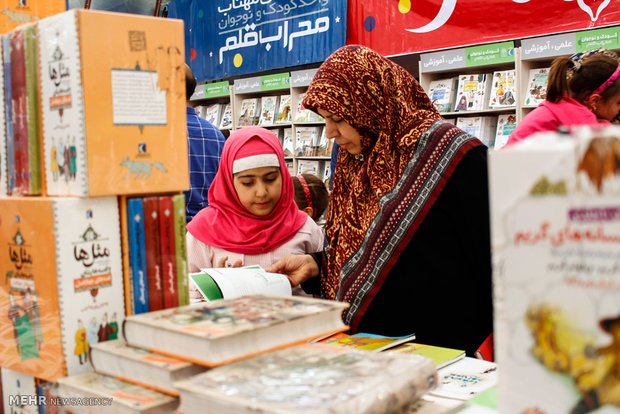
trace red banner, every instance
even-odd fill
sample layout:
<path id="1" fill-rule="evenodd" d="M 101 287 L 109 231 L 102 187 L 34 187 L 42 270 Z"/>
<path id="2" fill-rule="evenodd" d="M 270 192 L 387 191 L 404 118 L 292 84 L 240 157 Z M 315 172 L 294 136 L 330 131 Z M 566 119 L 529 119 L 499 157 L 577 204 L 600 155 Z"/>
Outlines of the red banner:
<path id="1" fill-rule="evenodd" d="M 616 0 L 352 0 L 348 2 L 347 44 L 359 44 L 367 46 L 387 56 L 455 47 L 571 31 L 596 28 L 620 24 L 620 1 Z"/>

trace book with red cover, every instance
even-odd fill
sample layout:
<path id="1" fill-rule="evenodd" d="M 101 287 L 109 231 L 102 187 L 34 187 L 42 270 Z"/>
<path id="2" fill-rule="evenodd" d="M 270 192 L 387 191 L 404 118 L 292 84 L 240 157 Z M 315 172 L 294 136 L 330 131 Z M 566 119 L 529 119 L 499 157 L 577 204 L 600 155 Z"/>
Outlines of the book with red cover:
<path id="1" fill-rule="evenodd" d="M 161 245 L 159 226 L 159 208 L 158 197 L 152 196 L 143 198 L 144 212 L 145 254 L 146 258 L 149 311 L 160 310 L 164 308 L 163 299 L 163 289 L 160 250 L 160 243 Z"/>
<path id="2" fill-rule="evenodd" d="M 159 210 L 160 250 L 161 258 L 163 289 L 163 300 L 164 308 L 173 308 L 179 305 L 178 297 L 177 282 L 176 257 L 175 238 L 175 226 L 173 214 L 173 201 L 171 196 L 158 196 Z"/>
<path id="3" fill-rule="evenodd" d="M 10 47 L 11 96 L 12 117 L 13 145 L 13 154 L 9 154 L 13 159 L 13 171 L 8 172 L 14 176 L 14 186 L 12 189 L 12 195 L 27 195 L 29 192 L 28 159 L 28 138 L 27 105 L 26 76 L 24 44 L 24 35 L 23 30 L 14 30 L 8 34 Z"/>

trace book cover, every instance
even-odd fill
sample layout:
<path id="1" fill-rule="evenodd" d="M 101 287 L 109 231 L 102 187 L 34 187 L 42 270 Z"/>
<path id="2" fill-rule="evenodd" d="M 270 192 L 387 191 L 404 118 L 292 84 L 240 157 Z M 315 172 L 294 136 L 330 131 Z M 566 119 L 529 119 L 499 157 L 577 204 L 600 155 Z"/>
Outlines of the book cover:
<path id="1" fill-rule="evenodd" d="M 331 153 L 333 148 L 334 139 L 327 139 L 326 134 L 326 128 L 324 127 L 320 128 L 321 130 L 316 146 L 316 156 L 325 157 L 331 157 Z"/>
<path id="2" fill-rule="evenodd" d="M 618 376 L 612 367 L 617 365 L 620 323 L 620 275 L 618 271 L 620 180 L 617 169 L 608 167 L 618 156 L 620 130 L 615 125 L 602 129 L 577 128 L 569 137 L 554 133 L 538 134 L 523 142 L 489 154 L 489 164 L 494 291 L 494 348 L 499 365 L 498 401 L 500 412 L 524 412 L 534 408 L 545 413 L 580 412 L 620 412 L 620 404 L 617 399 Z"/>
<path id="3" fill-rule="evenodd" d="M 160 243 L 161 272 L 162 276 L 163 302 L 164 308 L 178 307 L 177 275 L 176 266 L 176 258 L 175 235 L 174 209 L 171 195 L 158 196 L 158 207 Z"/>
<path id="4" fill-rule="evenodd" d="M 292 128 L 290 127 L 285 127 L 283 130 L 283 146 L 284 156 L 287 157 L 293 157 L 294 149 L 293 145 L 292 132 Z"/>
<path id="5" fill-rule="evenodd" d="M 460 359 L 465 357 L 465 351 L 461 350 L 436 346 L 417 343 L 404 343 L 389 350 L 392 351 L 420 355 L 432 359 L 438 369 L 442 368 Z"/>
<path id="6" fill-rule="evenodd" d="M 186 238 L 186 223 L 185 200 L 184 194 L 177 194 L 172 196 L 173 206 L 173 217 L 175 228 L 174 232 L 177 279 L 178 305 L 183 306 L 189 304 L 188 271 Z"/>
<path id="7" fill-rule="evenodd" d="M 516 103 L 516 93 L 515 70 L 498 71 L 493 72 L 491 80 L 491 88 L 489 98 L 489 108 L 499 108 L 514 107 Z"/>
<path id="8" fill-rule="evenodd" d="M 341 313 L 348 305 L 344 303 L 304 297 L 259 294 L 220 300 L 142 314 L 127 317 L 124 328 L 125 339 L 129 345 L 150 349 L 156 352 L 174 356 L 203 365 L 212 366 L 218 365 L 308 340 L 331 331 L 341 331 L 347 328 L 342 321 Z"/>
<path id="9" fill-rule="evenodd" d="M 428 95 L 435 107 L 440 112 L 451 112 L 454 106 L 456 88 L 458 77 L 453 77 L 451 78 L 439 79 L 429 82 Z"/>
<path id="10" fill-rule="evenodd" d="M 38 407 L 36 403 L 36 397 L 37 393 L 36 389 L 35 378 L 31 375 L 12 370 L 5 368 L 1 368 L 0 373 L 2 397 L 4 413 L 11 414 L 38 414 Z"/>
<path id="11" fill-rule="evenodd" d="M 529 70 L 528 81 L 527 86 L 525 91 L 524 106 L 536 106 L 546 99 L 546 95 L 548 80 L 548 75 L 550 68 L 536 68 Z"/>
<path id="12" fill-rule="evenodd" d="M 81 198 L 12 197 L 0 200 L 0 222 L 4 228 L 0 235 L 0 242 L 8 257 L 0 262 L 0 272 L 5 276 L 0 283 L 0 313 L 6 318 L 2 325 L 9 328 L 0 331 L 0 365 L 51 381 L 63 376 L 90 370 L 87 360 L 89 345 L 118 337 L 118 331 L 124 317 L 124 297 L 118 205 L 115 197 Z"/>
<path id="13" fill-rule="evenodd" d="M 295 150 L 295 155 L 299 157 L 300 156 L 316 156 L 317 146 L 320 137 L 321 127 L 315 126 L 304 126 L 302 127 L 297 127 L 295 130 L 296 135 Z"/>
<path id="14" fill-rule="evenodd" d="M 280 95 L 278 109 L 276 117 L 276 124 L 283 124 L 290 123 L 292 118 L 291 99 L 291 95 L 287 94 L 285 95 Z"/>
<path id="15" fill-rule="evenodd" d="M 226 103 L 224 107 L 221 119 L 219 126 L 220 129 L 231 129 L 233 126 L 233 122 L 232 107 L 231 103 Z"/>
<path id="16" fill-rule="evenodd" d="M 189 188 L 186 124 L 183 24 L 181 20 L 78 9 L 71 10 L 43 19 L 37 23 L 40 37 L 39 50 L 43 143 L 47 194 L 54 195 L 93 196 L 174 192 Z M 107 33 L 104 41 L 100 33 Z"/>
<path id="17" fill-rule="evenodd" d="M 29 1 L 22 0 L 18 2 L 8 2 L 3 5 L 3 11 L 0 15 L 0 33 L 6 33 L 27 22 L 35 22 L 40 19 L 65 11 L 67 8 L 67 0 L 61 0 Z"/>
<path id="18" fill-rule="evenodd" d="M 495 140 L 493 149 L 497 150 L 505 146 L 508 140 L 510 135 L 516 127 L 517 123 L 515 114 L 502 114 L 498 116 Z"/>
<path id="19" fill-rule="evenodd" d="M 460 75 L 458 78 L 458 83 L 454 108 L 454 111 L 475 111 L 485 109 L 485 105 L 488 101 L 490 81 L 490 74 L 479 73 L 479 74 Z"/>
<path id="20" fill-rule="evenodd" d="M 320 162 L 316 160 L 298 160 L 298 169 L 297 174 L 312 174 L 317 176 L 321 176 L 320 171 Z"/>
<path id="21" fill-rule="evenodd" d="M 199 409 L 223 414 L 234 413 L 244 414 L 259 412 L 287 413 L 291 412 L 344 414 L 371 412 L 403 412 L 426 392 L 436 386 L 437 373 L 433 362 L 423 357 L 394 353 L 376 353 L 345 347 L 339 347 L 322 344 L 304 344 L 260 355 L 246 360 L 218 367 L 184 381 L 175 383 L 180 392 L 181 398 L 180 412 L 195 412 Z"/>
<path id="22" fill-rule="evenodd" d="M 144 211 L 142 198 L 127 198 L 127 218 L 129 257 L 133 298 L 132 298 L 134 313 L 143 313 L 149 311 L 148 292 L 148 287 L 146 273 L 147 269 L 146 262 L 145 237 L 144 226 Z"/>
<path id="23" fill-rule="evenodd" d="M 237 124 L 238 127 L 258 125 L 259 118 L 260 112 L 260 103 L 259 98 L 249 98 L 241 100 L 240 113 Z"/>
<path id="24" fill-rule="evenodd" d="M 368 333 L 358 333 L 338 338 L 328 339 L 325 344 L 344 346 L 378 352 L 384 351 L 397 346 L 406 342 L 415 340 L 415 334 L 400 336 L 387 336 Z"/>
<path id="25" fill-rule="evenodd" d="M 444 398 L 448 398 L 462 400 L 467 400 L 478 394 L 495 386 L 498 384 L 498 365 L 492 362 L 468 357 L 464 357 L 438 370 L 438 386 L 434 389 L 429 391 L 430 395 Z"/>
<path id="26" fill-rule="evenodd" d="M 145 247 L 146 269 L 149 311 L 164 309 L 163 275 L 161 261 L 161 251 L 160 247 L 161 243 L 159 225 L 159 209 L 157 196 L 143 197 Z"/>
<path id="27" fill-rule="evenodd" d="M 28 170 L 29 172 L 28 157 L 29 153 L 28 132 L 27 105 L 26 75 L 25 58 L 24 31 L 20 28 L 13 31 L 8 34 L 10 49 L 11 93 L 12 118 L 10 120 L 12 125 L 13 137 L 13 169 L 12 173 L 14 183 L 11 194 L 16 195 L 28 195 L 30 187 Z"/>
<path id="28" fill-rule="evenodd" d="M 178 398 L 108 376 L 91 372 L 78 375 L 65 377 L 58 380 L 58 397 L 66 399 L 74 399 L 99 398 L 97 406 L 84 406 L 85 412 L 95 409 L 102 412 L 106 411 L 117 413 L 171 413 L 178 407 Z"/>
<path id="29" fill-rule="evenodd" d="M 261 98 L 261 109 L 260 114 L 259 121 L 258 125 L 263 126 L 270 126 L 274 125 L 276 113 L 278 96 L 265 96 Z"/>
<path id="30" fill-rule="evenodd" d="M 294 122 L 302 123 L 307 122 L 321 122 L 325 120 L 317 114 L 310 110 L 305 108 L 302 103 L 306 93 L 301 93 L 298 97 L 297 106 L 296 111 L 294 115 Z"/>
<path id="31" fill-rule="evenodd" d="M 222 104 L 218 103 L 214 103 L 205 107 L 204 118 L 208 121 L 213 125 L 216 126 L 220 124 L 220 120 L 222 113 Z"/>
<path id="32" fill-rule="evenodd" d="M 205 367 L 152 352 L 145 349 L 128 346 L 122 339 L 95 344 L 92 348 L 90 357 L 94 371 L 100 374 L 108 375 L 126 382 L 130 382 L 174 396 L 178 396 L 178 392 L 173 385 L 174 381 L 181 380 L 205 371 Z"/>
<path id="33" fill-rule="evenodd" d="M 495 116 L 472 116 L 468 117 L 458 117 L 456 121 L 456 126 L 460 128 L 464 131 L 478 138 L 489 148 L 493 148 L 496 134 L 498 118 Z"/>

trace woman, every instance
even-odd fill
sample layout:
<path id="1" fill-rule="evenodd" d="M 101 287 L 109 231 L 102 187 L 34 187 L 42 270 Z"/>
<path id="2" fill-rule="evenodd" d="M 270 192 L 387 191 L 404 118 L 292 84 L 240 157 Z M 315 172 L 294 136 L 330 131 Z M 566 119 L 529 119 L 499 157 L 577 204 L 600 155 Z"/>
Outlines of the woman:
<path id="1" fill-rule="evenodd" d="M 391 335 L 417 334 L 417 342 L 463 349 L 471 356 L 492 331 L 491 277 L 486 147 L 477 139 L 443 120 L 413 76 L 401 67 L 365 47 L 351 45 L 338 49 L 321 65 L 306 94 L 303 105 L 323 116 L 326 121 L 326 137 L 335 139 L 340 148 L 325 228 L 327 237 L 322 256 L 294 256 L 283 258 L 268 270 L 287 274 L 293 285 L 304 282 L 304 288 L 310 291 L 319 279 L 322 297 L 349 302 L 350 306 L 343 316 L 352 331 Z"/>

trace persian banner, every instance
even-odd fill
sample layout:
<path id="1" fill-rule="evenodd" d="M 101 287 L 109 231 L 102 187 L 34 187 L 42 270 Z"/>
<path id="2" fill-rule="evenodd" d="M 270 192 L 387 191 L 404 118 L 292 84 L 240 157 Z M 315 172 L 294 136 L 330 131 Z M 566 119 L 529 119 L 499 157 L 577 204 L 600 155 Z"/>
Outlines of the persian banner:
<path id="1" fill-rule="evenodd" d="M 169 17 L 182 19 L 185 23 L 186 60 L 190 65 L 197 80 L 215 79 L 324 61 L 336 48 L 345 45 L 347 4 L 345 0 L 175 0 L 169 4 Z"/>
<path id="2" fill-rule="evenodd" d="M 350 0 L 348 4 L 347 31 L 347 44 L 361 44 L 372 48 L 384 55 L 394 55 L 433 50 L 512 39 L 516 39 L 555 33 L 597 28 L 620 24 L 620 1 L 613 0 L 394 0 Z"/>

